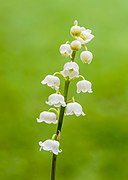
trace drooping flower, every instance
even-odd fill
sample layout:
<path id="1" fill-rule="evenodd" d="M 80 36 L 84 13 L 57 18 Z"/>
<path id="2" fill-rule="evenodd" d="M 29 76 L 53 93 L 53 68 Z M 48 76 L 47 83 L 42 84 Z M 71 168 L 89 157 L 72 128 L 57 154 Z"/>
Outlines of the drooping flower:
<path id="1" fill-rule="evenodd" d="M 37 122 L 40 122 L 38 123 L 43 122 L 44 122 L 48 124 L 52 124 L 50 123 L 56 124 L 58 122 L 56 118 L 56 114 L 52 112 L 51 112 L 43 111 L 45 112 L 41 112 L 39 118 L 37 118 Z"/>
<path id="2" fill-rule="evenodd" d="M 70 47 L 71 45 L 71 49 L 74 51 L 77 51 L 81 49 L 81 45 L 80 41 L 76 40 L 74 40 L 73 42 L 72 40 Z"/>
<path id="3" fill-rule="evenodd" d="M 60 85 L 60 79 L 57 77 L 53 75 L 47 75 L 44 80 L 41 81 L 42 84 L 46 84 L 50 87 L 56 90 L 58 90 Z"/>
<path id="4" fill-rule="evenodd" d="M 62 44 L 60 47 L 60 54 L 65 57 L 71 57 L 72 53 L 72 52 L 71 48 L 69 44 Z"/>
<path id="5" fill-rule="evenodd" d="M 79 37 L 76 39 L 78 40 L 82 43 L 80 44 L 85 44 L 91 41 L 94 37 L 95 36 L 91 34 L 91 30 L 90 29 L 86 29 L 83 27 L 81 27 L 81 33 Z"/>
<path id="6" fill-rule="evenodd" d="M 93 58 L 93 54 L 89 51 L 83 51 L 82 53 L 81 51 L 80 58 L 83 63 L 87 63 L 90 64 Z"/>
<path id="7" fill-rule="evenodd" d="M 84 117 L 85 114 L 82 109 L 82 107 L 79 103 L 75 102 L 71 103 L 68 103 L 66 107 L 66 110 L 65 115 L 71 115 L 75 114 L 77 116 L 83 115 Z"/>
<path id="8" fill-rule="evenodd" d="M 90 82 L 86 80 L 82 80 L 78 82 L 76 86 L 77 86 L 77 93 L 84 92 L 84 93 L 89 92 L 87 93 L 92 93 L 92 91 L 91 86 L 92 86 L 91 82 Z"/>
<path id="9" fill-rule="evenodd" d="M 63 70 L 62 72 L 61 70 L 61 74 L 65 77 L 69 77 L 71 79 L 75 77 L 78 77 L 79 73 L 79 67 L 77 63 L 73 62 L 68 62 L 64 65 Z"/>
<path id="10" fill-rule="evenodd" d="M 80 35 L 81 34 L 81 30 L 80 26 L 76 25 L 75 25 L 71 27 L 70 32 L 71 36 L 76 37 Z"/>
<path id="11" fill-rule="evenodd" d="M 48 97 L 48 101 L 46 101 L 46 105 L 47 104 L 51 106 L 54 105 L 56 107 L 60 107 L 61 106 L 65 107 L 66 105 L 65 100 L 64 102 L 64 98 L 61 94 L 53 93 L 55 94 L 52 94 Z"/>
<path id="12" fill-rule="evenodd" d="M 55 155 L 59 155 L 57 154 L 63 151 L 58 149 L 60 148 L 59 147 L 60 143 L 58 141 L 49 139 L 43 142 L 41 141 L 39 142 L 40 148 L 40 152 L 42 150 L 49 151 L 55 154 Z"/>

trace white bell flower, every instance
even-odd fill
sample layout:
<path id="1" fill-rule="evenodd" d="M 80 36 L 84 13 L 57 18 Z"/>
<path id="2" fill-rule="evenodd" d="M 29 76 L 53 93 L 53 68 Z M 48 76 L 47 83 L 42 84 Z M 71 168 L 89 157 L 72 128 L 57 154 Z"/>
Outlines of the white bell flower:
<path id="1" fill-rule="evenodd" d="M 79 75 L 79 67 L 77 63 L 73 62 L 68 62 L 64 65 L 63 70 L 62 72 L 61 70 L 61 74 L 65 77 L 69 77 L 71 79 L 75 77 L 78 77 Z"/>
<path id="2" fill-rule="evenodd" d="M 56 114 L 52 112 L 51 112 L 43 111 L 45 112 L 41 112 L 39 118 L 37 118 L 37 122 L 40 122 L 38 123 L 43 122 L 44 122 L 48 124 L 52 124 L 50 123 L 56 124 L 58 122 L 56 118 Z"/>
<path id="3" fill-rule="evenodd" d="M 45 80 L 41 81 L 41 84 L 46 84 L 50 87 L 56 90 L 58 90 L 60 85 L 60 79 L 57 77 L 52 75 L 48 75 L 43 79 Z"/>
<path id="4" fill-rule="evenodd" d="M 75 25 L 71 27 L 70 32 L 71 36 L 75 37 L 80 35 L 81 34 L 81 30 L 80 26 L 76 25 Z"/>
<path id="5" fill-rule="evenodd" d="M 92 86 L 91 82 L 90 82 L 86 80 L 82 80 L 78 82 L 76 86 L 77 86 L 77 93 L 84 92 L 84 93 L 89 92 L 87 93 L 92 93 L 92 91 L 91 86 Z"/>
<path id="6" fill-rule="evenodd" d="M 58 149 L 60 148 L 59 147 L 60 143 L 58 141 L 49 139 L 43 142 L 41 141 L 39 142 L 40 148 L 40 152 L 42 150 L 49 151 L 55 154 L 55 155 L 59 155 L 57 154 L 63 151 Z"/>
<path id="7" fill-rule="evenodd" d="M 90 64 L 93 58 L 93 54 L 89 51 L 83 51 L 82 53 L 81 51 L 80 58 L 83 63 L 87 63 Z"/>
<path id="8" fill-rule="evenodd" d="M 82 43 L 80 44 L 85 44 L 91 41 L 94 37 L 95 36 L 91 34 L 91 30 L 87 29 L 86 29 L 83 27 L 81 27 L 81 33 L 79 37 L 76 39 L 78 40 Z"/>
<path id="9" fill-rule="evenodd" d="M 65 107 L 66 105 L 65 100 L 64 102 L 64 97 L 60 94 L 53 93 L 55 94 L 51 94 L 48 98 L 48 102 L 47 100 L 46 103 L 47 104 L 51 106 L 54 105 L 56 107 L 60 107 L 61 106 Z"/>
<path id="10" fill-rule="evenodd" d="M 44 80 L 41 81 L 42 84 L 46 84 L 50 87 L 56 90 L 58 90 L 60 85 L 60 79 L 57 77 L 53 75 L 47 75 Z"/>
<path id="11" fill-rule="evenodd" d="M 60 54 L 65 57 L 71 57 L 72 53 L 72 52 L 71 48 L 69 44 L 63 44 L 61 45 L 59 51 L 60 49 Z"/>
<path id="12" fill-rule="evenodd" d="M 82 109 L 82 107 L 79 103 L 75 102 L 71 103 L 68 103 L 66 107 L 66 110 L 65 115 L 71 115 L 75 114 L 77 116 L 83 115 L 84 117 L 85 114 Z"/>
<path id="13" fill-rule="evenodd" d="M 71 49 L 74 51 L 77 51 L 81 49 L 81 45 L 80 41 L 76 40 L 74 40 L 73 42 L 72 40 L 70 47 L 71 45 Z"/>

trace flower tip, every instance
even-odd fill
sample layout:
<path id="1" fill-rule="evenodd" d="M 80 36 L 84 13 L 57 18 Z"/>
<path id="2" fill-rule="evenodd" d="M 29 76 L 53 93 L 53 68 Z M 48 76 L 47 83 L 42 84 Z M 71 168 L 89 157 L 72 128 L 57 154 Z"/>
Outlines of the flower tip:
<path id="1" fill-rule="evenodd" d="M 36 118 L 37 122 L 40 122 L 39 118 Z"/>
<path id="2" fill-rule="evenodd" d="M 61 105 L 64 107 L 66 107 L 66 103 L 65 102 Z"/>
<path id="3" fill-rule="evenodd" d="M 49 105 L 49 102 L 47 101 L 44 102 Z"/>
<path id="4" fill-rule="evenodd" d="M 83 111 L 82 115 L 85 116 L 86 115 Z"/>
<path id="5" fill-rule="evenodd" d="M 47 83 L 43 80 L 42 79 L 41 84 L 45 84 Z"/>
<path id="6" fill-rule="evenodd" d="M 89 91 L 87 92 L 89 93 L 93 93 L 93 91 L 91 90 Z"/>
<path id="7" fill-rule="evenodd" d="M 74 25 L 78 25 L 78 21 L 76 19 L 74 22 Z"/>
<path id="8" fill-rule="evenodd" d="M 57 119 L 54 123 L 53 121 L 53 124 L 57 124 L 58 122 L 58 121 Z"/>
<path id="9" fill-rule="evenodd" d="M 62 151 L 62 149 L 60 149 L 59 152 L 60 154 Z"/>
<path id="10" fill-rule="evenodd" d="M 78 94 L 80 94 L 80 91 L 77 91 Z"/>
<path id="11" fill-rule="evenodd" d="M 39 141 L 39 145 L 41 146 L 42 145 L 42 141 Z"/>

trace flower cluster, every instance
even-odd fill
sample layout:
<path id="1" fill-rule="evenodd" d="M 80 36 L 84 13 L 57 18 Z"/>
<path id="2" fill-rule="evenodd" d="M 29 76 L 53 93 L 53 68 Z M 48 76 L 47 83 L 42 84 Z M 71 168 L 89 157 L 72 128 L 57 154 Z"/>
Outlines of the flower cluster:
<path id="1" fill-rule="evenodd" d="M 91 41 L 94 37 L 95 36 L 91 34 L 91 30 L 89 29 L 84 28 L 86 27 L 82 27 L 78 26 L 78 22 L 76 21 L 74 22 L 74 26 L 71 27 L 70 32 L 71 36 L 75 39 L 69 44 L 68 40 L 66 44 L 62 44 L 60 47 L 60 52 L 62 56 L 67 57 L 72 57 L 72 53 L 73 51 L 77 51 L 81 49 L 83 47 L 84 47 L 84 51 L 81 52 L 80 57 L 80 58 L 83 63 L 87 63 L 90 64 L 93 58 L 93 56 L 91 52 L 87 50 L 87 48 L 86 44 Z"/>
<path id="2" fill-rule="evenodd" d="M 93 56 L 91 52 L 87 50 L 87 48 L 86 44 L 91 41 L 94 37 L 95 36 L 91 34 L 91 30 L 78 26 L 78 22 L 76 20 L 70 30 L 70 35 L 74 38 L 72 42 L 70 44 L 69 40 L 67 43 L 61 45 L 59 50 L 61 55 L 67 58 L 70 58 L 70 61 L 64 64 L 63 68 L 60 72 L 56 72 L 52 75 L 47 75 L 41 82 L 44 86 L 45 84 L 54 90 L 55 92 L 49 96 L 47 101 L 46 102 L 49 106 L 53 106 L 47 111 L 44 111 L 40 113 L 39 118 L 37 118 L 37 122 L 41 123 L 44 122 L 48 124 L 58 124 L 57 131 L 52 137 L 52 139 L 45 140 L 44 142 L 40 141 L 39 143 L 40 147 L 40 150 L 44 150 L 49 151 L 56 155 L 62 151 L 63 150 L 59 150 L 60 143 L 59 142 L 59 137 L 61 129 L 63 117 L 65 114 L 65 116 L 70 115 L 74 115 L 78 116 L 82 115 L 84 116 L 85 114 L 82 107 L 79 103 L 75 102 L 74 96 L 69 98 L 67 97 L 69 84 L 75 79 L 83 78 L 81 79 L 83 80 L 78 81 L 76 85 L 76 92 L 78 93 L 82 92 L 84 93 L 89 92 L 87 93 L 92 93 L 91 82 L 90 82 L 83 77 L 80 73 L 79 65 L 75 62 L 74 63 L 75 57 L 75 53 L 83 48 L 85 50 L 80 53 L 80 58 L 83 63 L 85 63 L 90 64 L 92 60 Z M 59 77 L 58 78 L 59 75 L 63 76 L 65 83 L 64 92 L 60 89 L 60 85 L 61 83 Z"/>

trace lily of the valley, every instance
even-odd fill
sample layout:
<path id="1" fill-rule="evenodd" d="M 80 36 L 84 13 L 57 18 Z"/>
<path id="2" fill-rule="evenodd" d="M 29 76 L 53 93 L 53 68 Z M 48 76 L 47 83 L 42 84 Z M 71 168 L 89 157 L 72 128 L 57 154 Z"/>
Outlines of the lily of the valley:
<path id="1" fill-rule="evenodd" d="M 76 86 L 77 86 L 77 93 L 84 92 L 84 93 L 89 92 L 87 93 L 92 93 L 92 91 L 91 86 L 92 86 L 91 82 L 90 82 L 86 80 L 82 80 L 78 82 Z"/>
<path id="2" fill-rule="evenodd" d="M 62 106 L 65 107 L 66 105 L 65 100 L 64 102 L 64 98 L 61 94 L 53 93 L 55 94 L 51 94 L 48 98 L 48 101 L 46 101 L 46 105 L 47 104 L 51 106 L 54 105 L 52 106 L 58 107 Z"/>
<path id="3" fill-rule="evenodd" d="M 80 41 L 76 40 L 74 40 L 73 42 L 72 40 L 70 47 L 71 45 L 71 49 L 74 51 L 77 51 L 81 49 L 81 45 Z"/>
<path id="4" fill-rule="evenodd" d="M 80 58 L 83 63 L 87 63 L 90 64 L 93 58 L 93 54 L 89 51 L 83 51 L 82 53 L 81 51 Z"/>
<path id="5" fill-rule="evenodd" d="M 57 154 L 63 151 L 58 149 L 60 148 L 59 147 L 60 143 L 58 141 L 49 139 L 43 142 L 41 141 L 39 142 L 40 148 L 40 152 L 42 150 L 49 151 L 55 154 L 55 155 L 59 155 Z"/>
<path id="6" fill-rule="evenodd" d="M 78 40 L 82 43 L 80 44 L 85 44 L 91 41 L 94 37 L 95 36 L 91 34 L 91 30 L 90 29 L 86 29 L 83 27 L 81 27 L 81 33 L 79 37 L 76 39 Z"/>
<path id="7" fill-rule="evenodd" d="M 43 111 L 45 112 L 41 112 L 39 116 L 39 118 L 37 118 L 37 122 L 40 122 L 38 123 L 43 122 L 44 122 L 48 124 L 52 124 L 50 123 L 56 124 L 58 122 L 56 118 L 56 114 L 52 112 Z"/>
<path id="8" fill-rule="evenodd" d="M 73 62 L 68 62 L 64 65 L 63 70 L 62 72 L 61 70 L 61 74 L 65 77 L 69 77 L 71 79 L 75 77 L 78 77 L 79 75 L 79 67 L 77 63 Z"/>
<path id="9" fill-rule="evenodd" d="M 56 90 L 58 90 L 60 85 L 60 79 L 58 77 L 51 75 L 47 75 L 44 80 L 41 81 L 42 84 L 46 84 L 50 87 Z"/>
<path id="10" fill-rule="evenodd" d="M 70 32 L 71 36 L 76 37 L 80 36 L 81 32 L 81 27 L 76 24 L 77 25 L 72 26 L 70 30 Z"/>
<path id="11" fill-rule="evenodd" d="M 71 115 L 75 114 L 77 116 L 83 115 L 84 117 L 85 114 L 82 109 L 82 107 L 79 103 L 75 102 L 71 103 L 68 103 L 66 107 L 66 110 L 65 115 Z"/>
<path id="12" fill-rule="evenodd" d="M 71 48 L 69 44 L 63 44 L 61 45 L 59 51 L 60 49 L 60 54 L 65 57 L 71 57 L 72 53 L 72 52 Z"/>

